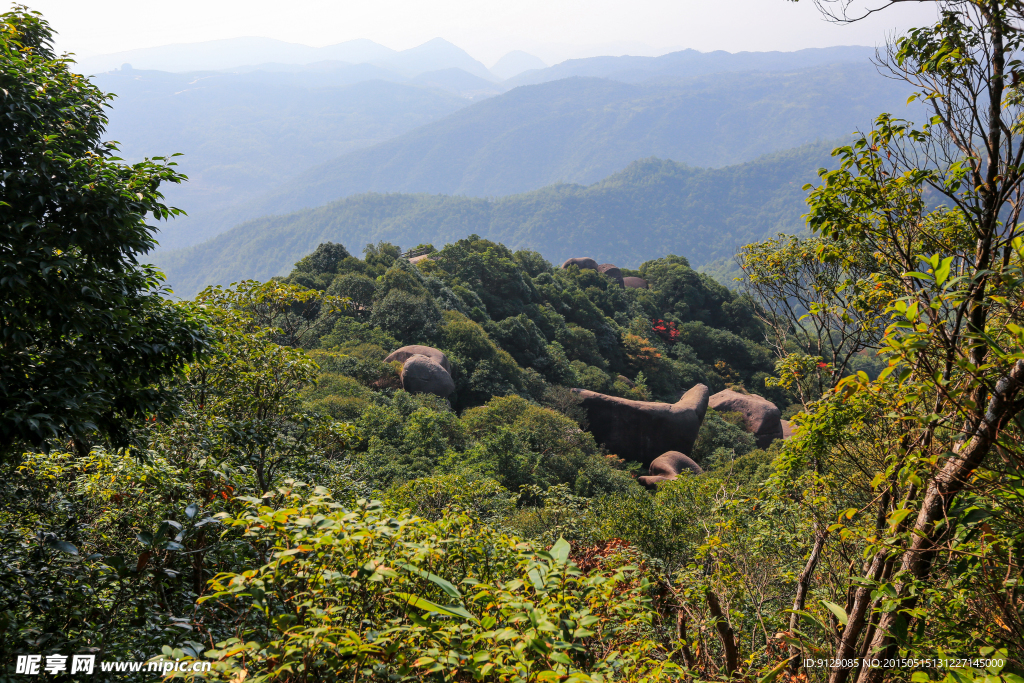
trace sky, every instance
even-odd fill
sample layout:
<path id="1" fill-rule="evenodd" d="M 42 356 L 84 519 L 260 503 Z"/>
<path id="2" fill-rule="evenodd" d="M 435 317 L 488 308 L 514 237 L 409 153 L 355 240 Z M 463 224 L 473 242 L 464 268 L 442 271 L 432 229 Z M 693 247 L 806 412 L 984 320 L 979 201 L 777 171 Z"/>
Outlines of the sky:
<path id="1" fill-rule="evenodd" d="M 790 50 L 838 45 L 880 45 L 889 33 L 935 21 L 934 2 L 904 3 L 854 25 L 838 26 L 824 22 L 811 0 L 558 0 L 293 0 L 283 3 L 278 0 L 24 0 L 31 8 L 42 12 L 58 33 L 57 48 L 84 57 L 153 46 L 247 36 L 266 37 L 318 47 L 364 37 L 400 51 L 438 37 L 446 38 L 489 66 L 510 50 L 525 50 L 552 64 L 568 58 L 621 54 L 656 55 L 680 49 L 741 51 Z M 885 0 L 860 0 L 875 7 Z"/>

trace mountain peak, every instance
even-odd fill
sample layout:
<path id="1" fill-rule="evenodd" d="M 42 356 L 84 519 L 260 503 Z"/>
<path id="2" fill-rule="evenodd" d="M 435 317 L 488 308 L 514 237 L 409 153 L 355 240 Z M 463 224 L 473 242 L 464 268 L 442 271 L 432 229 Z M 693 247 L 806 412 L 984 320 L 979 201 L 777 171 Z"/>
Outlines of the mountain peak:
<path id="1" fill-rule="evenodd" d="M 490 70 L 494 75 L 503 80 L 509 79 L 527 71 L 547 68 L 547 64 L 537 57 L 523 51 L 515 50 L 506 54 L 493 65 Z"/>

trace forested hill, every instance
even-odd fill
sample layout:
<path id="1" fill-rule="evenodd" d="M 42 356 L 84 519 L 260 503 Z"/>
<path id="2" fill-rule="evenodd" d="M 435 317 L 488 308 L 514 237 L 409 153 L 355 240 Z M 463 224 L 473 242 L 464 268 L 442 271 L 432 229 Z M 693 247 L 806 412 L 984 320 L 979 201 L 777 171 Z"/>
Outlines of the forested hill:
<path id="1" fill-rule="evenodd" d="M 366 192 L 401 192 L 496 197 L 531 191 L 559 182 L 592 184 L 620 170 L 633 161 L 653 156 L 699 167 L 720 167 L 748 162 L 760 156 L 825 139 L 843 138 L 857 129 L 867 129 L 880 111 L 908 117 L 907 87 L 879 76 L 871 64 L 832 64 L 789 73 L 724 73 L 668 82 L 632 84 L 597 78 L 572 78 L 520 88 L 474 104 L 380 144 L 350 152 L 269 188 L 262 197 L 181 221 L 170 228 L 177 243 L 196 244 L 246 220 L 307 208 Z"/>
<path id="2" fill-rule="evenodd" d="M 760 158 L 754 162 L 718 169 L 699 169 L 653 158 L 631 163 L 626 169 L 588 187 L 564 184 L 494 200 L 437 195 L 365 194 L 288 215 L 266 217 L 243 224 L 203 244 L 154 256 L 179 296 L 190 297 L 207 284 L 225 284 L 243 279 L 264 279 L 287 272 L 292 264 L 321 243 L 331 241 L 357 246 L 384 240 L 407 248 L 422 243 L 446 244 L 472 232 L 518 249 L 534 249 L 557 264 L 568 257 L 584 255 L 625 267 L 635 267 L 644 261 L 670 252 L 685 255 L 695 267 L 733 254 L 738 246 L 778 232 L 798 232 L 801 228 L 805 194 L 801 186 L 816 179 L 816 169 L 830 164 L 831 143 L 819 143 Z"/>

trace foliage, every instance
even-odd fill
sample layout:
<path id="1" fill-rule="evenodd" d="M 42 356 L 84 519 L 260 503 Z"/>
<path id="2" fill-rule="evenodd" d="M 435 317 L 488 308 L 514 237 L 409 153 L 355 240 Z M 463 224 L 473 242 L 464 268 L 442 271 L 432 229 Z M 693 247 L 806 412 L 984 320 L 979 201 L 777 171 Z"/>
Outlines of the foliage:
<path id="1" fill-rule="evenodd" d="M 7 467 L 0 523 L 3 563 L 0 572 L 0 652 L 65 653 L 93 649 L 112 659 L 143 659 L 167 642 L 180 643 L 190 639 L 188 631 L 195 600 L 205 589 L 207 565 L 244 558 L 244 549 L 216 543 L 218 525 L 210 515 L 226 508 L 229 488 L 204 489 L 210 479 L 196 481 L 166 458 L 157 455 L 144 464 L 134 457 L 96 450 L 85 457 L 61 452 L 29 455 L 18 468 Z"/>
<path id="2" fill-rule="evenodd" d="M 206 349 L 201 319 L 193 309 L 168 303 L 160 272 L 137 261 L 156 245 L 147 216 L 163 220 L 181 212 L 164 204 L 159 186 L 184 180 L 167 159 L 157 158 L 130 165 L 119 163 L 116 146 L 101 141 L 107 120 L 104 108 L 111 98 L 69 68 L 69 60 L 54 55 L 51 29 L 39 14 L 20 7 L 0 15 L 0 52 L 0 167 L 3 171 L 0 199 L 0 388 L 3 409 L 0 418 L 0 456 L 26 443 L 36 446 L 56 437 L 73 439 L 83 451 L 98 436 L 120 447 L 129 443 L 129 424 L 157 410 L 165 398 L 152 386 Z"/>
<path id="3" fill-rule="evenodd" d="M 880 271 L 880 265 L 867 246 L 859 241 L 818 237 L 801 238 L 781 235 L 776 238 L 742 247 L 739 258 L 746 287 L 759 304 L 760 317 L 773 335 L 772 342 L 780 364 L 776 367 L 785 375 L 805 406 L 820 397 L 851 372 L 855 358 L 864 351 L 877 351 L 885 327 L 890 320 L 885 311 L 894 287 Z M 803 359 L 799 367 L 789 367 L 797 357 Z"/>
<path id="4" fill-rule="evenodd" d="M 202 599 L 204 608 L 230 609 L 237 615 L 234 635 L 209 653 L 222 680 L 228 680 L 240 669 L 254 672 L 253 681 L 297 681 L 352 678 L 413 680 L 426 675 L 490 678 L 514 681 L 557 679 L 575 681 L 656 680 L 672 669 L 659 661 L 658 647 L 648 639 L 652 617 L 649 607 L 650 583 L 627 567 L 583 575 L 569 559 L 570 546 L 563 539 L 546 552 L 490 531 L 463 514 L 432 523 L 412 517 L 384 515 L 379 505 L 363 501 L 351 511 L 340 509 L 321 488 L 307 495 L 294 484 L 272 501 L 252 499 L 244 513 L 222 520 L 268 550 L 266 564 L 248 573 L 219 575 L 214 584 L 216 592 Z"/>
<path id="5" fill-rule="evenodd" d="M 434 521 L 451 514 L 454 509 L 461 509 L 474 518 L 495 526 L 500 526 L 501 522 L 515 510 L 514 496 L 505 488 L 492 479 L 469 479 L 461 475 L 440 475 L 416 479 L 387 491 L 386 501 L 398 510 L 408 510 L 418 516 Z"/>

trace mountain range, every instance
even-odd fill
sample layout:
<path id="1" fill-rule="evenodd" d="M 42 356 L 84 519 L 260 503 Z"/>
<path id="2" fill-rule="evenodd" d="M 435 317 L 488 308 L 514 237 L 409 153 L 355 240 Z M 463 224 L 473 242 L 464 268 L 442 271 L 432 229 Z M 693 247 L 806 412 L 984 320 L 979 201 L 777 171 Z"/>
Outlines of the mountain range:
<path id="1" fill-rule="evenodd" d="M 410 77 L 422 72 L 455 67 L 485 78 L 495 78 L 484 65 L 450 42 L 437 38 L 407 50 L 397 51 L 366 39 L 359 39 L 319 48 L 260 37 L 237 38 L 145 48 L 84 58 L 78 61 L 79 72 L 93 74 L 114 70 L 127 63 L 136 69 L 181 72 L 243 69 L 247 66 L 269 64 L 305 65 L 320 62 L 337 62 L 351 64 L 376 64 Z"/>
<path id="2" fill-rule="evenodd" d="M 116 93 L 106 139 L 120 141 L 120 155 L 132 162 L 148 156 L 183 153 L 175 159 L 178 169 L 190 177 L 186 184 L 165 188 L 168 201 L 198 219 L 223 207 L 249 202 L 293 176 L 350 151 L 380 143 L 459 110 L 468 103 L 465 99 L 438 89 L 377 80 L 314 89 L 288 78 L 288 74 L 268 74 L 266 78 L 255 78 L 250 74 L 177 74 L 155 71 L 122 70 L 96 76 L 92 80 L 104 91 Z"/>
<path id="3" fill-rule="evenodd" d="M 156 260 L 180 295 L 190 296 L 205 285 L 278 275 L 323 241 L 341 241 L 354 250 L 383 239 L 409 247 L 421 242 L 445 243 L 474 232 L 516 247 L 536 249 L 554 261 L 581 254 L 631 267 L 655 255 L 674 252 L 727 276 L 736 246 L 778 231 L 799 232 L 805 193 L 801 189 L 829 159 L 830 144 L 868 126 L 881 111 L 913 118 L 905 87 L 876 73 L 867 47 L 844 47 L 783 53 L 700 53 L 689 49 L 660 57 L 604 57 L 567 61 L 548 68 L 527 53 L 510 53 L 489 71 L 454 45 L 439 39 L 400 53 L 363 40 L 320 49 L 261 41 L 208 44 L 192 58 L 205 64 L 256 57 L 249 66 L 183 73 L 139 69 L 129 65 L 92 77 L 102 89 L 116 93 L 107 136 L 120 141 L 124 158 L 184 152 L 177 160 L 190 182 L 167 189 L 167 200 L 190 214 L 162 226 Z"/>
<path id="4" fill-rule="evenodd" d="M 272 170 L 259 190 L 229 205 L 208 206 L 166 227 L 159 240 L 165 249 L 198 243 L 246 220 L 317 206 L 343 197 L 368 192 L 401 192 L 494 197 L 523 193 L 559 182 L 589 185 L 620 170 L 634 160 L 655 156 L 698 167 L 722 167 L 818 140 L 832 140 L 869 126 L 874 116 L 883 111 L 907 115 L 906 90 L 898 84 L 878 76 L 870 65 L 836 63 L 793 72 L 725 72 L 691 78 L 642 83 L 625 83 L 607 79 L 575 77 L 526 86 L 469 105 L 382 142 L 343 153 L 290 177 Z"/>
<path id="5" fill-rule="evenodd" d="M 721 169 L 701 169 L 653 158 L 633 162 L 623 170 L 589 186 L 560 183 L 534 191 L 492 200 L 444 195 L 367 193 L 282 216 L 268 216 L 244 223 L 198 246 L 155 254 L 155 263 L 163 269 L 178 296 L 191 297 L 204 286 L 248 279 L 265 280 L 288 272 L 297 260 L 323 242 L 340 242 L 357 254 L 365 244 L 387 241 L 409 248 L 425 242 L 440 246 L 474 233 L 518 249 L 535 249 L 555 263 L 574 256 L 587 256 L 624 267 L 636 267 L 645 260 L 671 253 L 686 255 L 694 267 L 733 256 L 737 246 L 781 232 L 795 233 L 803 229 L 804 198 L 803 185 L 816 179 L 816 169 L 830 164 L 832 143 L 816 143 Z"/>

